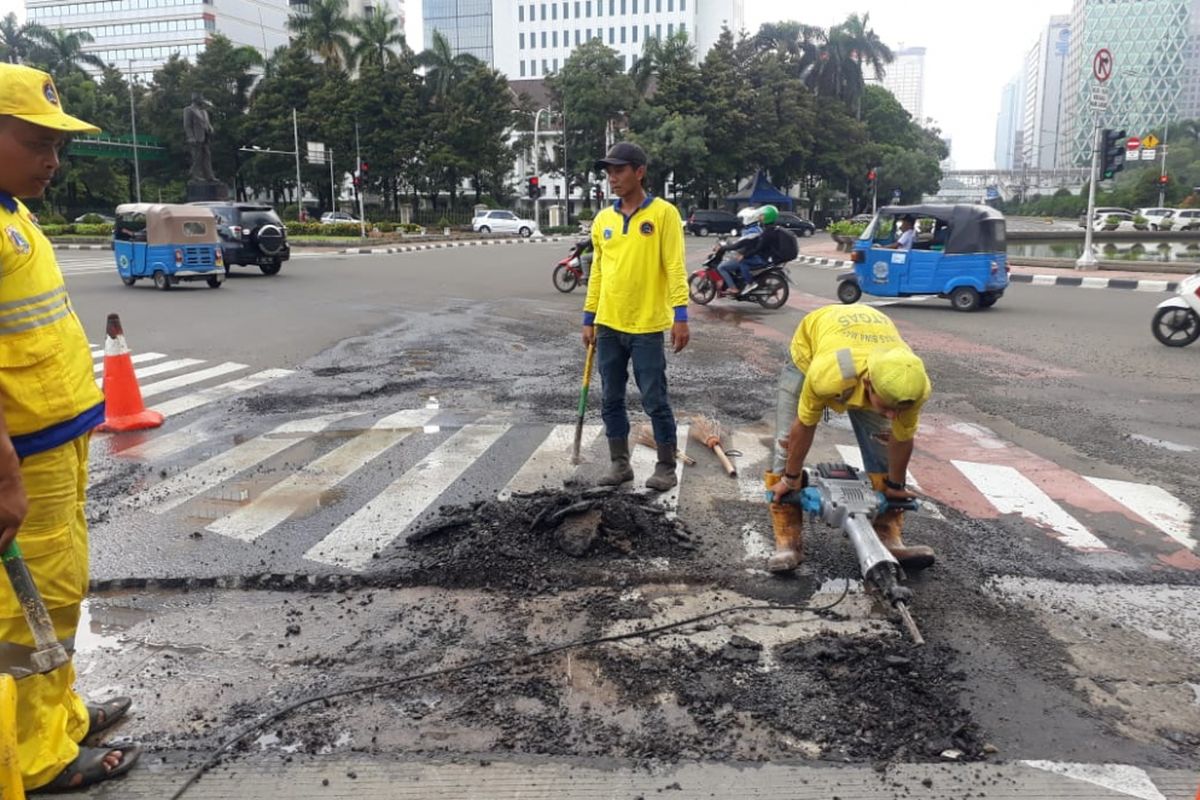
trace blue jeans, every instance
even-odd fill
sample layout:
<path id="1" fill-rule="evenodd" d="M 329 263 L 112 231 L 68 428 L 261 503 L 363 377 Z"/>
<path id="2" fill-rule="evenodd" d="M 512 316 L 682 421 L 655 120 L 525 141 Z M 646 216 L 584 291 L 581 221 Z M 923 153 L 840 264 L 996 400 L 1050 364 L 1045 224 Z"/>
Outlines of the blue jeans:
<path id="1" fill-rule="evenodd" d="M 722 275 L 727 289 L 732 289 L 748 285 L 752 279 L 752 269 L 764 265 L 767 261 L 760 256 L 751 256 L 740 260 L 730 259 L 721 263 L 718 267 L 718 272 Z M 741 277 L 740 283 L 734 280 L 734 269 L 739 269 Z"/>
<path id="2" fill-rule="evenodd" d="M 773 445 L 772 471 L 778 474 L 784 471 L 787 454 L 778 444 L 778 440 L 788 437 L 793 423 L 796 418 L 800 392 L 805 378 L 788 355 L 777 385 L 776 433 Z M 890 434 L 890 422 L 883 416 L 871 410 L 852 409 L 848 412 L 867 473 L 888 473 L 888 459 L 887 444 L 880 434 Z"/>
<path id="3" fill-rule="evenodd" d="M 626 392 L 628 377 L 628 364 L 632 361 L 635 381 L 642 396 L 642 407 L 651 419 L 655 441 L 661 444 L 676 444 L 676 425 L 667 392 L 666 363 L 663 333 L 628 334 L 598 324 L 596 331 L 596 357 L 602 385 L 602 416 L 608 439 L 625 439 L 629 437 L 630 427 L 626 404 Z"/>

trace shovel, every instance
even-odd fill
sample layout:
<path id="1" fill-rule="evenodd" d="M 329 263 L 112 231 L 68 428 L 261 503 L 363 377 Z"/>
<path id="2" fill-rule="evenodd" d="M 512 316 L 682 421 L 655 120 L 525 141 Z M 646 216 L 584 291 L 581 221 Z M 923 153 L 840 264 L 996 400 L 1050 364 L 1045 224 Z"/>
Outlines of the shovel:
<path id="1" fill-rule="evenodd" d="M 69 657 L 64 647 L 57 639 L 52 621 L 23 558 L 17 543 L 13 541 L 0 556 L 35 642 L 35 649 L 28 659 L 34 670 L 14 669 L 13 676 L 17 678 L 27 677 L 31 674 L 47 673 L 67 663 Z"/>
<path id="2" fill-rule="evenodd" d="M 583 430 L 595 351 L 595 343 L 588 345 L 585 363 L 585 368 L 581 386 L 578 406 L 577 419 L 572 451 L 572 464 L 577 465 L 581 463 L 580 455 Z"/>

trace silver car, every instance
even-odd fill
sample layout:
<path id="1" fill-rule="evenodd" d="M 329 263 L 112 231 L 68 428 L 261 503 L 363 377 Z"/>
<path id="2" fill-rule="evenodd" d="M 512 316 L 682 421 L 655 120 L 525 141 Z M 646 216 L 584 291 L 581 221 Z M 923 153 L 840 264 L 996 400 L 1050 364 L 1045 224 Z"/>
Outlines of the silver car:
<path id="1" fill-rule="evenodd" d="M 472 229 L 479 233 L 514 233 L 524 237 L 528 237 L 539 228 L 534 220 L 518 217 L 515 213 L 505 210 L 484 210 L 478 212 L 472 221 Z"/>

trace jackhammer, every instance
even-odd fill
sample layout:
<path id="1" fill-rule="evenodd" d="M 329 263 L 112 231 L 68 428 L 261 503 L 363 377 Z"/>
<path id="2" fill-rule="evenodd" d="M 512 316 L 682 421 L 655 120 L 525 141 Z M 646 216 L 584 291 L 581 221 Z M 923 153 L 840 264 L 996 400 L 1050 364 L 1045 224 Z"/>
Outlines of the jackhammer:
<path id="1" fill-rule="evenodd" d="M 800 506 L 802 510 L 845 533 L 854 548 L 865 585 L 868 590 L 883 598 L 895 609 L 915 645 L 924 645 L 924 640 L 907 607 L 912 597 L 911 590 L 899 584 L 904 574 L 896 558 L 883 546 L 874 530 L 872 522 L 876 515 L 892 509 L 918 511 L 920 507 L 916 500 L 894 501 L 875 491 L 868 477 L 864 472 L 846 464 L 823 463 L 804 469 L 802 490 L 784 495 L 782 502 Z M 773 500 L 773 493 L 767 492 L 768 500 Z"/>

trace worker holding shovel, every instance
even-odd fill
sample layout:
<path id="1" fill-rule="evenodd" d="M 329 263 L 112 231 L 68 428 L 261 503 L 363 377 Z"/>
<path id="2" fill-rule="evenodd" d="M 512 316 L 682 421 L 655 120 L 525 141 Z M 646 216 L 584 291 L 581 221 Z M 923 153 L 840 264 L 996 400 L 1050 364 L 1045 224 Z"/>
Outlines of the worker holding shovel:
<path id="1" fill-rule="evenodd" d="M 99 128 L 65 114 L 52 79 L 44 72 L 13 64 L 0 64 L 0 413 L 0 554 L 8 577 L 0 577 L 0 670 L 16 676 L 17 759 L 24 790 L 62 791 L 80 788 L 129 771 L 141 751 L 137 746 L 80 747 L 81 740 L 113 724 L 129 707 L 128 697 L 89 706 L 74 692 L 75 673 L 70 657 L 88 582 L 88 539 L 84 508 L 90 431 L 104 419 L 104 399 L 95 382 L 88 339 L 72 307 L 51 245 L 19 198 L 41 197 L 59 165 L 59 153 L 71 132 L 98 132 Z M 11 682 L 6 679 L 6 694 L 11 702 Z"/>
<path id="2" fill-rule="evenodd" d="M 675 486 L 676 421 L 668 398 L 664 333 L 669 330 L 673 351 L 678 354 L 688 344 L 687 291 L 681 218 L 675 207 L 665 200 L 647 195 L 643 187 L 648 157 L 636 144 L 624 142 L 612 146 L 606 157 L 595 162 L 595 170 L 606 172 L 611 189 L 620 199 L 597 214 L 592 225 L 594 256 L 584 311 L 582 338 L 585 347 L 594 347 L 602 386 L 602 414 L 609 445 L 611 468 L 600 480 L 601 485 L 619 485 L 634 480 L 629 448 L 630 425 L 626 405 L 626 390 L 630 363 L 642 398 L 642 406 L 651 419 L 658 456 L 654 472 L 645 482 L 648 488 L 663 492 Z"/>

